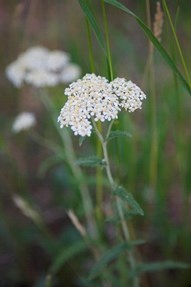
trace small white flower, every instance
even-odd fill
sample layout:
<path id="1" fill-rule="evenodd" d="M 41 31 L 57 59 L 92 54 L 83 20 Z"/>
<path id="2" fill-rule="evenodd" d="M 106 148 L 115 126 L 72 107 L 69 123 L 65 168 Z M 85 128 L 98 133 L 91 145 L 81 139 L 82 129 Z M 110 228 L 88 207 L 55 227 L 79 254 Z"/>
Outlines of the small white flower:
<path id="1" fill-rule="evenodd" d="M 141 109 L 142 107 L 142 100 L 146 98 L 146 96 L 138 86 L 132 82 L 127 80 L 123 78 L 116 78 L 115 80 L 111 82 L 112 87 L 113 91 L 118 97 L 120 102 L 119 106 L 130 112 L 132 112 L 136 110 L 137 109 Z"/>
<path id="2" fill-rule="evenodd" d="M 47 69 L 51 71 L 59 71 L 63 70 L 63 69 L 68 63 L 70 59 L 69 55 L 67 53 L 60 51 L 52 51 L 54 52 L 50 52 L 47 61 Z"/>
<path id="3" fill-rule="evenodd" d="M 7 77 L 13 84 L 14 85 L 18 88 L 20 88 L 22 86 L 25 75 L 25 67 L 18 61 L 14 61 L 14 62 L 7 66 L 6 70 L 5 72 Z"/>
<path id="4" fill-rule="evenodd" d="M 23 112 L 19 114 L 15 119 L 13 123 L 12 130 L 15 133 L 17 133 L 23 130 L 26 130 L 32 127 L 36 124 L 36 119 L 33 113 L 27 112 Z"/>
<path id="5" fill-rule="evenodd" d="M 18 61 L 23 64 L 24 67 L 25 65 L 26 71 L 29 71 L 35 69 L 46 69 L 47 61 L 48 61 L 49 53 L 48 49 L 45 48 L 40 46 L 38 46 L 30 48 L 23 53 L 19 56 Z"/>
<path id="6" fill-rule="evenodd" d="M 59 78 L 57 74 L 52 73 L 45 70 L 34 70 L 26 74 L 25 78 L 25 82 L 34 86 L 38 88 L 40 88 L 48 86 L 55 86 L 58 84 L 59 80 Z"/>
<path id="7" fill-rule="evenodd" d="M 65 84 L 72 83 L 70 82 L 74 81 L 79 78 L 79 77 L 81 73 L 81 71 L 80 67 L 76 64 L 70 63 L 72 64 L 67 64 L 63 70 L 60 75 L 60 81 Z"/>

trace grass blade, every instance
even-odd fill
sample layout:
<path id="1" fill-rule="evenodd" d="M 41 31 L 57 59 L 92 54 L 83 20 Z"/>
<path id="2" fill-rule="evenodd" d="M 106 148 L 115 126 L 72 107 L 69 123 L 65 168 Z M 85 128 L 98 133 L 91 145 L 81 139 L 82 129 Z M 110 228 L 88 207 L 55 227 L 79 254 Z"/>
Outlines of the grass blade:
<path id="1" fill-rule="evenodd" d="M 125 243 L 121 243 L 123 244 L 120 244 L 107 251 L 94 266 L 90 274 L 89 279 L 89 280 L 93 280 L 95 278 L 100 275 L 105 267 L 120 254 L 127 248 L 127 244 Z"/>
<path id="2" fill-rule="evenodd" d="M 122 10 L 130 15 L 135 18 L 139 25 L 142 29 L 153 44 L 160 54 L 165 61 L 168 65 L 178 77 L 189 94 L 190 96 L 191 94 L 191 88 L 189 84 L 184 77 L 175 64 L 173 60 L 166 51 L 161 44 L 153 34 L 152 32 L 144 22 L 135 14 L 125 6 L 118 1 L 116 0 L 103 0 L 107 3 L 121 10 Z"/>
<path id="3" fill-rule="evenodd" d="M 82 9 L 90 24 L 94 32 L 98 42 L 100 46 L 103 50 L 106 55 L 106 51 L 104 43 L 104 38 L 101 31 L 98 26 L 94 16 L 87 4 L 85 0 L 78 0 L 81 7 L 81 9 Z"/>
<path id="4" fill-rule="evenodd" d="M 181 262 L 171 261 L 165 261 L 161 262 L 145 263 L 144 263 L 140 265 L 132 272 L 131 276 L 134 276 L 141 273 L 148 272 L 153 272 L 160 271 L 168 269 L 186 269 L 190 267 L 189 264 Z"/>
<path id="5" fill-rule="evenodd" d="M 86 249 L 87 247 L 86 243 L 84 242 L 78 242 L 80 243 L 76 243 L 76 244 L 66 248 L 60 252 L 58 256 L 55 260 L 50 268 L 48 276 L 52 275 L 51 276 L 55 275 L 63 266 L 66 262 L 75 256 L 76 256 Z"/>

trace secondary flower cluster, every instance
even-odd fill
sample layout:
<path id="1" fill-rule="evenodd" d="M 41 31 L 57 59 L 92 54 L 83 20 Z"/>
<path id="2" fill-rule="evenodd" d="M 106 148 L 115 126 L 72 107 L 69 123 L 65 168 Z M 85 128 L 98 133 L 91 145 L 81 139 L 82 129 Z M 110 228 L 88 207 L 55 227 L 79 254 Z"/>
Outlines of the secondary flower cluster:
<path id="1" fill-rule="evenodd" d="M 6 69 L 6 74 L 8 78 L 15 86 L 19 88 L 25 83 L 30 84 L 36 87 L 54 86 L 60 83 L 68 84 L 77 79 L 80 75 L 81 71 L 79 66 L 70 62 L 70 56 L 66 53 L 62 51 L 54 50 L 56 51 L 50 51 L 46 48 L 39 46 L 38 46 L 27 49 L 25 52 L 18 56 L 17 60 L 11 63 Z"/>
<path id="2" fill-rule="evenodd" d="M 141 109 L 142 105 L 142 100 L 146 98 L 146 96 L 139 87 L 130 81 L 127 81 L 123 78 L 117 78 L 110 83 L 105 77 L 97 76 L 94 74 L 86 74 L 83 78 L 76 81 L 69 85 L 69 87 L 65 89 L 65 94 L 69 98 L 62 109 L 58 119 L 61 128 L 70 126 L 75 135 L 90 136 L 92 131 L 92 124 L 91 119 L 95 121 L 101 120 L 102 122 L 106 121 L 110 121 L 117 118 L 120 111 L 123 107 L 127 111 L 132 112 L 137 109 Z"/>
<path id="3" fill-rule="evenodd" d="M 15 133 L 21 132 L 21 131 L 30 129 L 31 127 L 35 126 L 36 122 L 36 118 L 34 114 L 30 112 L 22 112 L 16 117 L 13 123 L 12 130 Z"/>

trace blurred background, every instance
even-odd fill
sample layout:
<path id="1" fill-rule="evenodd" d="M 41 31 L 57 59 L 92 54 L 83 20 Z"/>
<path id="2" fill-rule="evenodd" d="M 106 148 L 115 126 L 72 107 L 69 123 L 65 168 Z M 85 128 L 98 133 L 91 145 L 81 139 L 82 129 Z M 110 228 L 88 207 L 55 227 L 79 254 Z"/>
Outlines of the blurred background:
<path id="1" fill-rule="evenodd" d="M 0 0 L 0 84 L 1 88 L 0 107 L 0 124 L 1 128 L 0 143 L 0 287 L 37 287 L 44 286 L 45 278 L 57 254 L 65 251 L 80 240 L 80 235 L 71 222 L 67 214 L 67 209 L 73 209 L 83 224 L 84 216 L 80 195 L 77 185 L 66 162 L 52 160 L 52 151 L 38 141 L 30 131 L 17 134 L 12 133 L 12 125 L 16 116 L 23 111 L 33 112 L 38 120 L 34 129 L 44 139 L 49 138 L 59 144 L 59 139 L 53 127 L 49 114 L 30 86 L 15 88 L 5 75 L 5 68 L 16 59 L 18 55 L 30 47 L 40 45 L 53 50 L 62 50 L 70 54 L 72 60 L 82 68 L 82 75 L 90 71 L 84 16 L 77 1 L 73 0 L 64 0 L 44 1 L 32 0 L 14 1 Z M 191 98 L 155 50 L 152 71 L 155 75 L 155 79 L 151 81 L 151 71 L 148 66 L 149 52 L 149 42 L 135 20 L 126 14 L 111 6 L 107 7 L 111 46 L 115 75 L 130 79 L 142 87 L 148 97 L 143 104 L 143 109 L 132 114 L 123 113 L 116 123 L 117 128 L 131 133 L 133 137 L 110 144 L 112 167 L 119 181 L 132 193 L 145 211 L 145 217 L 135 217 L 133 221 L 136 237 L 145 239 L 147 243 L 139 250 L 144 261 L 160 261 L 168 259 L 190 263 L 191 253 L 190 241 L 191 235 L 191 148 L 190 119 Z M 168 1 L 169 8 L 174 21 L 187 66 L 190 67 L 191 59 L 190 55 L 191 31 L 190 2 L 183 1 Z M 85 274 L 91 261 L 86 250 L 82 255 L 72 258 L 61 266 L 52 286 L 85 286 L 80 281 L 81 274 Z M 145 275 L 146 285 L 152 287 L 166 286 L 171 287 L 191 287 L 190 270 L 176 271 L 169 270 Z M 162 43 L 181 70 L 180 61 L 175 50 L 174 39 L 165 15 L 161 38 Z M 48 88 L 48 92 L 57 109 L 57 116 L 65 101 L 64 84 L 56 87 Z M 147 23 L 146 1 L 127 0 L 122 2 Z M 107 72 L 104 56 L 93 36 L 96 73 L 105 76 Z M 77 157 L 83 154 L 91 154 L 95 146 L 95 139 L 88 139 L 80 146 L 77 138 L 72 135 Z M 99 25 L 103 26 L 99 0 L 93 2 L 92 7 Z M 156 10 L 156 1 L 152 0 L 150 4 L 151 22 L 154 22 Z M 103 204 L 105 210 L 110 203 L 106 194 Z M 92 199 L 95 200 L 94 185 L 90 183 Z M 84 170 L 93 178 L 94 170 Z M 24 200 L 19 205 L 18 198 Z M 153 103 L 153 93 L 155 93 L 155 100 Z"/>

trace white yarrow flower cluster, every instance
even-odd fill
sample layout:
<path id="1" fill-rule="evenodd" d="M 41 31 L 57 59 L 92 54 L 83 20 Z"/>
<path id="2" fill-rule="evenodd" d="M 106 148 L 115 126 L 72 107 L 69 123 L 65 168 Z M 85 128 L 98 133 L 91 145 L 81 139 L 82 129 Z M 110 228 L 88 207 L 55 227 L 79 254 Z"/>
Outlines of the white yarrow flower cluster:
<path id="1" fill-rule="evenodd" d="M 133 112 L 137 109 L 141 109 L 142 107 L 142 100 L 146 98 L 146 96 L 138 86 L 131 81 L 126 81 L 126 79 L 122 78 L 116 78 L 115 80 L 111 82 L 112 88 L 113 88 L 113 92 L 118 96 L 120 102 L 119 106 L 125 109 L 126 111 Z"/>
<path id="2" fill-rule="evenodd" d="M 62 109 L 58 119 L 61 128 L 65 126 L 71 128 L 75 135 L 90 136 L 92 131 L 92 125 L 91 118 L 95 121 L 110 121 L 117 118 L 119 112 L 123 108 L 131 112 L 142 107 L 142 100 L 147 97 L 141 90 L 141 89 L 130 81 L 127 81 L 122 78 L 116 78 L 114 81 L 110 82 L 105 78 L 94 74 L 86 74 L 83 78 L 76 81 L 69 85 L 69 87 L 65 89 L 65 94 L 69 98 Z"/>
<path id="3" fill-rule="evenodd" d="M 18 56 L 17 60 L 10 64 L 6 69 L 6 74 L 8 78 L 16 87 L 20 88 L 25 83 L 30 84 L 38 88 L 42 87 L 51 86 L 55 86 L 60 83 L 68 84 L 77 79 L 81 75 L 81 70 L 79 66 L 70 62 L 70 56 L 66 53 L 62 51 L 50 51 L 46 48 L 40 46 L 36 46 L 28 49 L 27 51 L 23 53 Z"/>
<path id="4" fill-rule="evenodd" d="M 17 133 L 23 130 L 27 130 L 32 127 L 36 124 L 36 119 L 34 114 L 30 112 L 23 112 L 19 114 L 15 119 L 12 126 L 12 131 L 15 133 Z"/>

